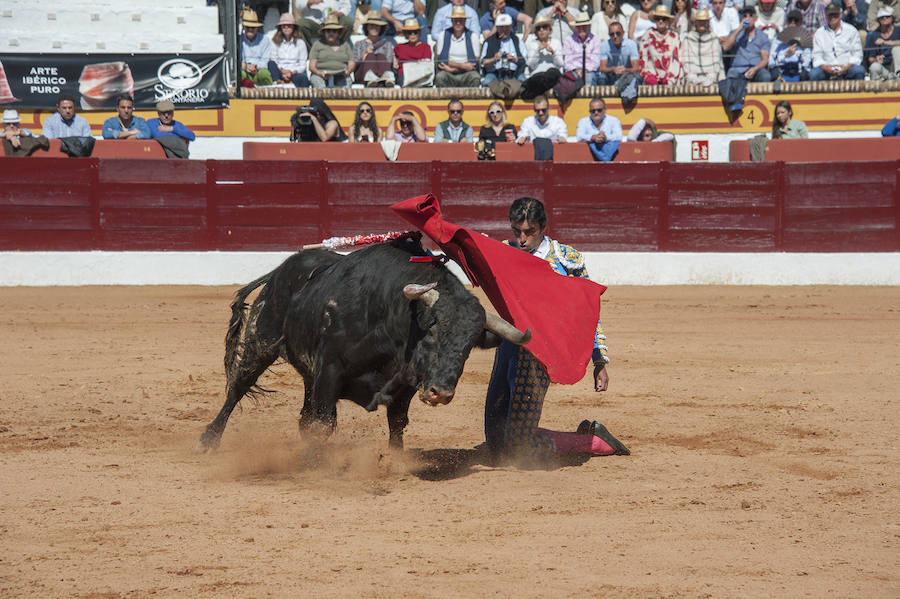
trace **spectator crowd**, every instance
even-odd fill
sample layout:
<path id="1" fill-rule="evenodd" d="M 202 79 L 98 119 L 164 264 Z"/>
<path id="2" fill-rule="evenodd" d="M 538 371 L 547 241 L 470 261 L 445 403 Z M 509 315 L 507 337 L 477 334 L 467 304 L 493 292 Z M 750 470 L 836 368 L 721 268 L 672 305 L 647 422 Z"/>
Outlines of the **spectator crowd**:
<path id="1" fill-rule="evenodd" d="M 633 80 L 644 85 L 715 84 L 726 78 L 763 82 L 778 80 L 895 79 L 900 69 L 900 31 L 895 26 L 900 0 L 720 0 L 449 0 L 374 0 L 366 5 L 353 0 L 296 0 L 289 2 L 246 2 L 242 13 L 241 72 L 243 86 L 349 87 L 355 84 L 371 87 L 490 87 L 496 96 L 529 98 L 550 91 L 561 78 L 569 77 L 587 84 L 621 84 Z M 272 31 L 263 32 L 264 11 L 285 9 Z"/>

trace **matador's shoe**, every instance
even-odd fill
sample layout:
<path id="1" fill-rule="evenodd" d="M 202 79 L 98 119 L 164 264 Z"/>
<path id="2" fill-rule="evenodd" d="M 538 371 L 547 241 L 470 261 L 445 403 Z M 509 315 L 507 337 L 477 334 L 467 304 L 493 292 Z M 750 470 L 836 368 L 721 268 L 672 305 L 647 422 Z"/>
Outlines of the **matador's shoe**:
<path id="1" fill-rule="evenodd" d="M 615 450 L 613 455 L 630 455 L 630 450 L 620 441 L 613 436 L 602 423 L 595 421 L 583 420 L 576 429 L 577 434 L 591 434 L 601 439 Z"/>

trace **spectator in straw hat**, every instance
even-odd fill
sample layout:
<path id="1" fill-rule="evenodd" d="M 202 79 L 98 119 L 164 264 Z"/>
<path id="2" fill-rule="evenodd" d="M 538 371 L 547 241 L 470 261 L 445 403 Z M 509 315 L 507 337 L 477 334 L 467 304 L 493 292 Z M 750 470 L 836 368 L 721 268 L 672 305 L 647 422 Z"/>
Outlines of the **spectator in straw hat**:
<path id="1" fill-rule="evenodd" d="M 437 50 L 438 58 L 436 66 L 437 70 L 434 83 L 436 87 L 478 87 L 482 81 L 478 69 L 478 60 L 481 50 L 481 40 L 477 33 L 467 29 L 466 11 L 460 6 L 453 6 L 451 13 L 452 26 L 437 37 Z"/>
<path id="2" fill-rule="evenodd" d="M 342 26 L 339 37 L 341 43 L 348 42 L 352 31 L 353 23 L 350 0 L 295 0 L 295 7 L 294 14 L 301 32 L 309 48 L 319 39 L 322 26 L 330 18 L 334 19 Z"/>
<path id="3" fill-rule="evenodd" d="M 257 14 L 253 11 L 245 8 L 242 12 L 242 22 L 243 32 L 241 36 L 241 84 L 246 87 L 252 87 L 256 85 L 269 85 L 273 83 L 272 75 L 268 69 L 268 65 L 272 51 L 271 41 L 262 32 L 263 25 L 258 19 Z"/>
<path id="4" fill-rule="evenodd" d="M 296 87 L 309 87 L 309 80 L 306 72 L 308 56 L 307 48 L 292 13 L 285 12 L 281 16 L 272 39 L 273 46 L 268 68 L 274 79 L 277 79 L 284 83 L 292 83 Z"/>
<path id="5" fill-rule="evenodd" d="M 893 20 L 894 10 L 890 7 L 882 7 L 877 14 L 879 25 L 878 29 L 869 33 L 865 45 L 865 58 L 868 65 L 871 80 L 883 80 L 896 79 L 898 70 L 900 70 L 900 28 L 896 27 Z"/>
<path id="6" fill-rule="evenodd" d="M 466 4 L 464 0 L 451 0 L 446 4 L 438 8 L 431 23 L 431 32 L 432 38 L 436 41 L 440 39 L 445 31 L 452 28 L 452 19 L 458 17 L 452 17 L 451 14 L 455 10 L 458 14 L 460 10 L 464 11 L 466 20 L 465 25 L 468 31 L 473 32 L 477 35 L 481 35 L 481 27 L 479 22 L 478 13 L 471 7 Z"/>
<path id="7" fill-rule="evenodd" d="M 647 31 L 640 40 L 641 77 L 646 85 L 677 85 L 683 83 L 683 69 L 680 57 L 680 41 L 677 33 L 668 28 L 674 20 L 666 5 L 657 5 L 651 14 L 656 27 Z"/>
<path id="8" fill-rule="evenodd" d="M 381 18 L 380 12 L 372 10 L 367 13 L 362 29 L 367 37 L 354 43 L 353 52 L 354 60 L 356 64 L 355 79 L 357 83 L 364 83 L 370 87 L 393 87 L 395 80 L 393 69 L 394 51 L 395 43 L 392 37 L 384 36 L 387 22 Z"/>
<path id="9" fill-rule="evenodd" d="M 309 56 L 310 85 L 315 88 L 348 87 L 353 83 L 350 75 L 355 69 L 355 63 L 353 59 L 353 51 L 348 42 L 340 42 L 340 35 L 344 28 L 338 16 L 328 15 L 320 30 L 322 38 L 312 46 Z"/>
<path id="10" fill-rule="evenodd" d="M 404 64 L 433 59 L 430 45 L 422 41 L 422 27 L 417 19 L 411 18 L 405 20 L 401 27 L 403 33 L 408 40 L 404 43 L 398 44 L 394 49 L 394 69 L 397 74 L 398 80 L 402 85 L 404 82 Z"/>
<path id="11" fill-rule="evenodd" d="M 565 41 L 563 49 L 565 60 L 565 70 L 583 79 L 586 85 L 597 85 L 601 43 L 599 39 L 591 33 L 591 17 L 585 12 L 580 12 L 573 23 L 576 32 Z"/>
<path id="12" fill-rule="evenodd" d="M 681 51 L 680 56 L 684 68 L 685 84 L 710 86 L 715 85 L 721 80 L 725 78 L 721 44 L 717 36 L 710 31 L 710 14 L 708 9 L 703 8 L 693 12 L 694 20 L 693 29 L 687 33 L 681 44 Z"/>
<path id="13" fill-rule="evenodd" d="M 416 20 L 420 28 L 421 39 L 426 38 L 428 31 L 425 16 L 426 0 L 383 0 L 381 8 L 382 17 L 388 22 L 388 28 L 386 34 L 392 36 L 405 30 L 406 22 L 411 19 Z"/>

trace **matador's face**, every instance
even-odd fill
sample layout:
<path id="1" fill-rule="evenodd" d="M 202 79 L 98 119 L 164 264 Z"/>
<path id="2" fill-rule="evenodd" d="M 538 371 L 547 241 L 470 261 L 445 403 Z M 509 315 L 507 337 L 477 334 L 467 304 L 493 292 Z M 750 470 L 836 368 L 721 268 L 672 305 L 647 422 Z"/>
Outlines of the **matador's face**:
<path id="1" fill-rule="evenodd" d="M 522 221 L 517 223 L 510 222 L 513 235 L 513 245 L 529 252 L 534 252 L 543 240 L 544 234 L 544 227 L 539 224 L 526 221 Z"/>

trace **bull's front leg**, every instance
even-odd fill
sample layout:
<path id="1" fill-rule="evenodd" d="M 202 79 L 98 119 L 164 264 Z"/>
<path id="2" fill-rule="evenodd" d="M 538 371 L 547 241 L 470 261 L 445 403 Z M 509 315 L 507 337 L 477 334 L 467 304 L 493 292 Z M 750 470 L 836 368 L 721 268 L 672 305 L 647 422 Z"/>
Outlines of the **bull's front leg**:
<path id="1" fill-rule="evenodd" d="M 330 436 L 336 427 L 337 415 L 336 405 L 338 392 L 340 387 L 340 368 L 326 363 L 311 378 L 311 385 L 304 376 L 304 402 L 299 421 L 299 428 L 304 431 L 320 432 L 325 437 Z"/>
<path id="2" fill-rule="evenodd" d="M 394 374 L 392 378 L 377 392 L 373 396 L 372 401 L 364 408 L 368 411 L 375 411 L 379 405 L 390 405 L 394 400 L 396 393 L 408 386 L 405 382 L 406 378 L 402 370 Z"/>
<path id="3" fill-rule="evenodd" d="M 393 397 L 393 401 L 387 405 L 387 417 L 389 429 L 389 444 L 391 448 L 403 449 L 403 436 L 404 430 L 409 421 L 408 416 L 408 411 L 411 399 L 416 391 L 416 387 L 407 386 L 397 390 Z"/>

